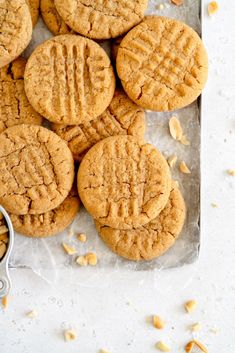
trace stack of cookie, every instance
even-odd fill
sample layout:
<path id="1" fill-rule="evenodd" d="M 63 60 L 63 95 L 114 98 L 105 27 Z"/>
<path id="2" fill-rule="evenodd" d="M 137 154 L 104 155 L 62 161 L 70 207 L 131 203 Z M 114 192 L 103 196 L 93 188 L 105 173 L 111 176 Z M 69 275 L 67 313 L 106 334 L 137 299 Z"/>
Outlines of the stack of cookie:
<path id="1" fill-rule="evenodd" d="M 207 78 L 207 56 L 199 35 L 185 24 L 172 19 L 156 16 L 143 17 L 149 1 L 127 2 L 118 1 L 96 2 L 88 5 L 78 0 L 41 0 L 40 7 L 44 22 L 55 36 L 38 46 L 27 61 L 19 56 L 28 44 L 32 33 L 32 22 L 37 23 L 39 1 L 21 0 L 4 0 L 0 15 L 0 87 L 1 93 L 0 114 L 0 201 L 10 213 L 16 230 L 30 236 L 43 236 L 55 234 L 64 229 L 73 219 L 79 208 L 78 196 L 72 187 L 74 180 L 74 161 L 80 162 L 77 180 L 79 195 L 86 209 L 94 218 L 98 232 L 109 247 L 120 255 L 132 260 L 151 259 L 160 255 L 172 245 L 182 229 L 185 217 L 185 207 L 182 195 L 172 180 L 167 162 L 157 149 L 144 141 L 145 123 L 144 109 L 159 111 L 169 111 L 181 108 L 191 103 L 199 96 Z M 113 39 L 114 70 L 108 55 L 95 40 Z M 123 88 L 116 88 L 115 68 Z M 44 118 L 48 120 L 52 131 L 41 126 Z M 10 19 L 13 15 L 15 24 L 9 32 Z"/>

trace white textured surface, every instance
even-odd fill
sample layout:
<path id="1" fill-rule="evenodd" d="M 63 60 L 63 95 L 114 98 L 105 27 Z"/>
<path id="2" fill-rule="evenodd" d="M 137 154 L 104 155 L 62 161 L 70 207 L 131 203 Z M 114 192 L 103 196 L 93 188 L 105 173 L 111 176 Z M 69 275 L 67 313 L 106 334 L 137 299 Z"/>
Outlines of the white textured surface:
<path id="1" fill-rule="evenodd" d="M 202 162 L 202 244 L 200 258 L 196 263 L 179 269 L 162 271 L 155 274 L 138 272 L 132 273 L 123 272 L 115 273 L 103 272 L 102 282 L 92 275 L 92 269 L 80 269 L 60 272 L 57 286 L 50 286 L 27 270 L 13 270 L 12 275 L 14 287 L 10 297 L 9 309 L 4 312 L 0 310 L 0 353 L 7 353 L 89 353 L 98 352 L 100 348 L 105 348 L 111 353 L 148 353 L 157 352 L 153 345 L 160 339 L 166 340 L 172 348 L 172 353 L 183 352 L 182 346 L 192 335 L 186 330 L 187 325 L 198 321 L 202 322 L 202 330 L 197 334 L 198 338 L 207 345 L 210 353 L 234 353 L 235 349 L 235 268 L 234 264 L 235 248 L 235 238 L 234 234 L 235 224 L 235 178 L 226 175 L 226 170 L 230 168 L 235 169 L 235 159 L 234 155 L 235 145 L 235 72 L 234 68 L 235 56 L 235 43 L 234 0 L 221 1 L 219 13 L 211 19 L 204 15 L 204 40 L 208 49 L 210 58 L 210 78 L 203 99 Z M 145 322 L 146 316 L 155 313 L 160 314 L 167 322 L 167 328 L 162 331 L 155 330 Z M 196 298 L 200 304 L 193 315 L 185 314 L 181 304 L 189 298 Z M 63 342 L 62 331 L 71 325 L 76 328 L 78 335 L 77 341 L 69 343 Z M 33 309 L 37 310 L 39 314 L 38 318 L 33 320 L 26 317 L 25 313 Z M 84 281 L 82 276 L 86 276 L 86 286 L 78 285 Z M 211 202 L 218 204 L 218 208 L 211 208 Z M 210 331 L 215 328 L 219 330 L 217 334 Z"/>

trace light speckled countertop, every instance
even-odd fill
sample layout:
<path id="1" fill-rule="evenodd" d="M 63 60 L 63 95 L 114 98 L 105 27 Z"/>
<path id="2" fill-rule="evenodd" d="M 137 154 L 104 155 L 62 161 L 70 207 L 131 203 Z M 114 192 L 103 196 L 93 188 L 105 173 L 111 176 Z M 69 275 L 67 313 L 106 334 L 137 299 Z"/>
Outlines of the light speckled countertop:
<path id="1" fill-rule="evenodd" d="M 235 35 L 234 0 L 220 1 L 220 11 L 211 19 L 204 14 L 204 40 L 208 50 L 210 59 L 210 71 L 209 80 L 203 96 L 202 147 L 202 242 L 200 258 L 195 264 L 182 268 L 154 273 L 128 272 L 111 273 L 104 271 L 102 280 L 93 276 L 92 269 L 61 271 L 56 285 L 49 285 L 29 270 L 11 270 L 14 286 L 9 299 L 9 308 L 4 311 L 0 308 L 0 353 L 7 353 L 68 353 L 94 353 L 105 347 L 110 353 L 147 353 L 156 352 L 155 343 L 161 339 L 167 342 L 172 348 L 172 353 L 183 352 L 183 345 L 193 336 L 187 329 L 187 325 L 200 321 L 203 329 L 195 335 L 208 347 L 210 353 L 235 353 L 235 268 L 234 264 L 235 248 L 235 178 L 226 174 L 226 169 L 235 169 L 235 72 L 234 68 L 235 56 Z M 167 328 L 162 331 L 155 330 L 145 321 L 147 316 L 155 313 L 161 315 L 167 322 Z M 196 312 L 190 315 L 185 313 L 182 305 L 184 301 L 193 298 L 199 302 Z M 77 341 L 66 343 L 63 339 L 63 329 L 72 327 L 76 329 L 78 336 Z M 37 319 L 28 319 L 25 314 L 34 308 L 39 314 Z M 212 208 L 211 203 L 217 203 L 219 208 Z M 204 1 L 204 11 L 208 1 Z M 86 276 L 85 286 L 78 284 L 84 282 Z"/>

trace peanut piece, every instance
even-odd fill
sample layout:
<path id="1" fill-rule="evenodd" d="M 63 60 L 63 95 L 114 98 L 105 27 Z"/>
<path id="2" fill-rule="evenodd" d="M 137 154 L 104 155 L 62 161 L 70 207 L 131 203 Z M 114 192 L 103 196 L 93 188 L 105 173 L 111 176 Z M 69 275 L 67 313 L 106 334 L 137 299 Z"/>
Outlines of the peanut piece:
<path id="1" fill-rule="evenodd" d="M 235 176 L 235 170 L 229 169 L 228 171 L 227 169 L 227 174 L 231 176 Z"/>
<path id="2" fill-rule="evenodd" d="M 179 169 L 182 173 L 186 174 L 190 174 L 192 172 L 190 170 L 184 161 L 181 161 L 180 166 L 179 164 Z"/>
<path id="3" fill-rule="evenodd" d="M 209 3 L 208 6 L 208 13 L 210 16 L 214 14 L 218 11 L 219 7 L 218 3 L 215 1 L 213 1 Z"/>
<path id="4" fill-rule="evenodd" d="M 81 242 L 86 242 L 87 239 L 86 234 L 82 233 L 81 233 L 77 235 L 78 240 Z"/>
<path id="5" fill-rule="evenodd" d="M 193 325 L 189 326 L 189 329 L 193 332 L 199 331 L 201 328 L 201 324 L 199 323 L 194 323 L 196 324 L 191 324 Z"/>
<path id="6" fill-rule="evenodd" d="M 89 265 L 94 266 L 96 266 L 97 262 L 97 255 L 94 253 L 87 253 L 85 256 L 85 257 L 87 260 Z"/>
<path id="7" fill-rule="evenodd" d="M 8 232 L 8 228 L 4 225 L 3 225 L 1 226 L 0 227 L 0 235 L 4 234 Z"/>
<path id="8" fill-rule="evenodd" d="M 2 299 L 2 305 L 6 310 L 8 307 L 8 303 L 9 305 L 8 301 L 8 297 L 6 296 L 5 295 Z"/>
<path id="9" fill-rule="evenodd" d="M 153 317 L 153 324 L 155 328 L 159 329 L 163 329 L 165 327 L 165 323 L 159 316 L 155 315 Z"/>
<path id="10" fill-rule="evenodd" d="M 70 341 L 75 340 L 77 339 L 77 335 L 75 331 L 73 330 L 66 330 L 65 332 L 64 330 L 64 335 L 65 341 Z"/>
<path id="11" fill-rule="evenodd" d="M 184 309 L 185 307 L 186 312 L 190 313 L 194 311 L 195 311 L 195 310 L 197 306 L 197 302 L 194 300 L 191 300 L 187 301 L 184 305 Z"/>
<path id="12" fill-rule="evenodd" d="M 88 263 L 87 259 L 83 256 L 78 256 L 76 260 L 76 263 L 80 265 L 81 266 L 87 266 L 88 264 Z"/>
<path id="13" fill-rule="evenodd" d="M 214 208 L 218 208 L 218 204 L 214 203 L 211 203 L 211 206 Z"/>
<path id="14" fill-rule="evenodd" d="M 168 163 L 171 168 L 173 168 L 174 167 L 177 160 L 177 156 L 175 155 L 171 155 L 173 156 L 170 156 L 167 160 Z"/>
<path id="15" fill-rule="evenodd" d="M 172 116 L 172 117 L 169 121 L 169 128 L 171 136 L 176 140 L 180 141 L 183 135 L 182 127 L 181 126 L 180 122 L 177 118 L 176 116 Z"/>
<path id="16" fill-rule="evenodd" d="M 185 352 L 188 353 L 199 352 L 197 353 L 201 352 L 204 353 L 208 353 L 208 351 L 205 346 L 204 346 L 199 342 L 195 340 L 189 342 L 188 343 L 185 347 Z"/>
<path id="17" fill-rule="evenodd" d="M 156 348 L 161 351 L 164 352 L 170 352 L 170 347 L 167 345 L 162 341 L 158 341 L 156 345 Z"/>
<path id="18" fill-rule="evenodd" d="M 65 251 L 68 255 L 73 255 L 77 253 L 77 250 L 73 247 L 63 242 L 62 245 Z"/>
<path id="19" fill-rule="evenodd" d="M 28 317 L 33 319 L 37 317 L 38 316 L 38 312 L 35 310 L 33 310 L 31 311 L 26 314 L 27 316 Z"/>
<path id="20" fill-rule="evenodd" d="M 181 139 L 180 140 L 180 141 L 182 144 L 187 146 L 191 144 L 190 143 L 189 140 L 188 140 L 186 135 L 183 135 Z"/>

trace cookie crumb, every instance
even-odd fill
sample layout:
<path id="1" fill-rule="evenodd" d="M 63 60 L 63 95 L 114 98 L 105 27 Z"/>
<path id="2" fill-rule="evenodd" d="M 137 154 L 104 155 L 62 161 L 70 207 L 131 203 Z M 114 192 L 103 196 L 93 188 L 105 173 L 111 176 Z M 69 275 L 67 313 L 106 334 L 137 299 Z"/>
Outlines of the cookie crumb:
<path id="1" fill-rule="evenodd" d="M 78 256 L 76 260 L 76 263 L 81 266 L 87 266 L 88 264 L 88 262 L 86 258 L 84 257 L 86 256 Z"/>
<path id="2" fill-rule="evenodd" d="M 82 233 L 81 233 L 77 235 L 78 240 L 81 242 L 86 242 L 87 239 L 86 234 Z"/>
<path id="3" fill-rule="evenodd" d="M 98 265 L 97 264 L 97 256 L 96 254 L 91 252 L 92 253 L 87 253 L 85 256 L 85 257 L 87 260 L 89 265 L 94 266 Z"/>
<path id="4" fill-rule="evenodd" d="M 33 319 L 37 317 L 38 316 L 38 312 L 35 310 L 33 310 L 31 311 L 26 314 L 27 316 L 28 317 Z"/>
<path id="5" fill-rule="evenodd" d="M 175 155 L 171 155 L 173 156 L 168 157 L 167 161 L 170 167 L 173 168 L 175 165 L 177 160 L 177 156 Z"/>
<path id="6" fill-rule="evenodd" d="M 63 242 L 62 245 L 65 251 L 68 255 L 73 255 L 77 253 L 77 250 L 73 247 Z"/>
<path id="7" fill-rule="evenodd" d="M 180 141 L 182 139 L 183 133 L 183 131 L 180 122 L 176 116 L 172 116 L 170 120 L 169 121 L 169 127 L 170 133 L 173 138 L 174 139 Z"/>
<path id="8" fill-rule="evenodd" d="M 67 330 L 65 332 L 64 330 L 64 335 L 65 341 L 69 342 L 68 341 L 76 340 L 77 338 L 77 333 L 73 330 Z"/>
<path id="9" fill-rule="evenodd" d="M 201 328 L 201 324 L 199 323 L 195 323 L 189 326 L 190 331 L 195 332 L 200 330 Z"/>
<path id="10" fill-rule="evenodd" d="M 171 1 L 174 5 L 179 6 L 183 4 L 184 0 L 171 0 Z"/>
<path id="11" fill-rule="evenodd" d="M 167 345 L 162 341 L 158 341 L 156 344 L 156 348 L 161 351 L 164 352 L 170 352 L 170 347 Z"/>
<path id="12" fill-rule="evenodd" d="M 184 161 L 181 161 L 181 162 L 179 166 L 180 171 L 185 174 L 189 174 L 192 172 L 190 170 Z"/>
<path id="13" fill-rule="evenodd" d="M 211 206 L 214 208 L 218 208 L 218 204 L 214 203 L 211 203 Z"/>
<path id="14" fill-rule="evenodd" d="M 157 329 L 163 329 L 165 327 L 165 323 L 159 316 L 155 315 L 153 315 L 153 326 Z"/>
<path id="15" fill-rule="evenodd" d="M 235 170 L 233 169 L 228 169 L 227 172 L 227 174 L 231 176 L 235 176 Z"/>
<path id="16" fill-rule="evenodd" d="M 181 143 L 186 146 L 189 146 L 190 144 L 189 140 L 188 140 L 186 135 L 182 135 L 182 138 L 180 140 Z"/>
<path id="17" fill-rule="evenodd" d="M 4 296 L 2 299 L 2 306 L 6 309 L 7 309 L 9 304 L 8 297 L 9 296 Z"/>
<path id="18" fill-rule="evenodd" d="M 194 300 L 191 300 L 187 301 L 184 305 L 184 309 L 185 307 L 186 312 L 190 313 L 194 311 L 195 311 L 195 310 L 197 306 L 197 302 Z"/>
<path id="19" fill-rule="evenodd" d="M 210 16 L 215 14 L 219 9 L 219 6 L 217 2 L 215 1 L 213 1 L 209 3 L 208 6 L 208 13 Z"/>
<path id="20" fill-rule="evenodd" d="M 188 353 L 195 353 L 193 352 L 202 353 L 208 353 L 208 351 L 205 346 L 204 346 L 199 342 L 195 340 L 188 342 L 186 346 L 185 347 L 185 352 Z"/>

